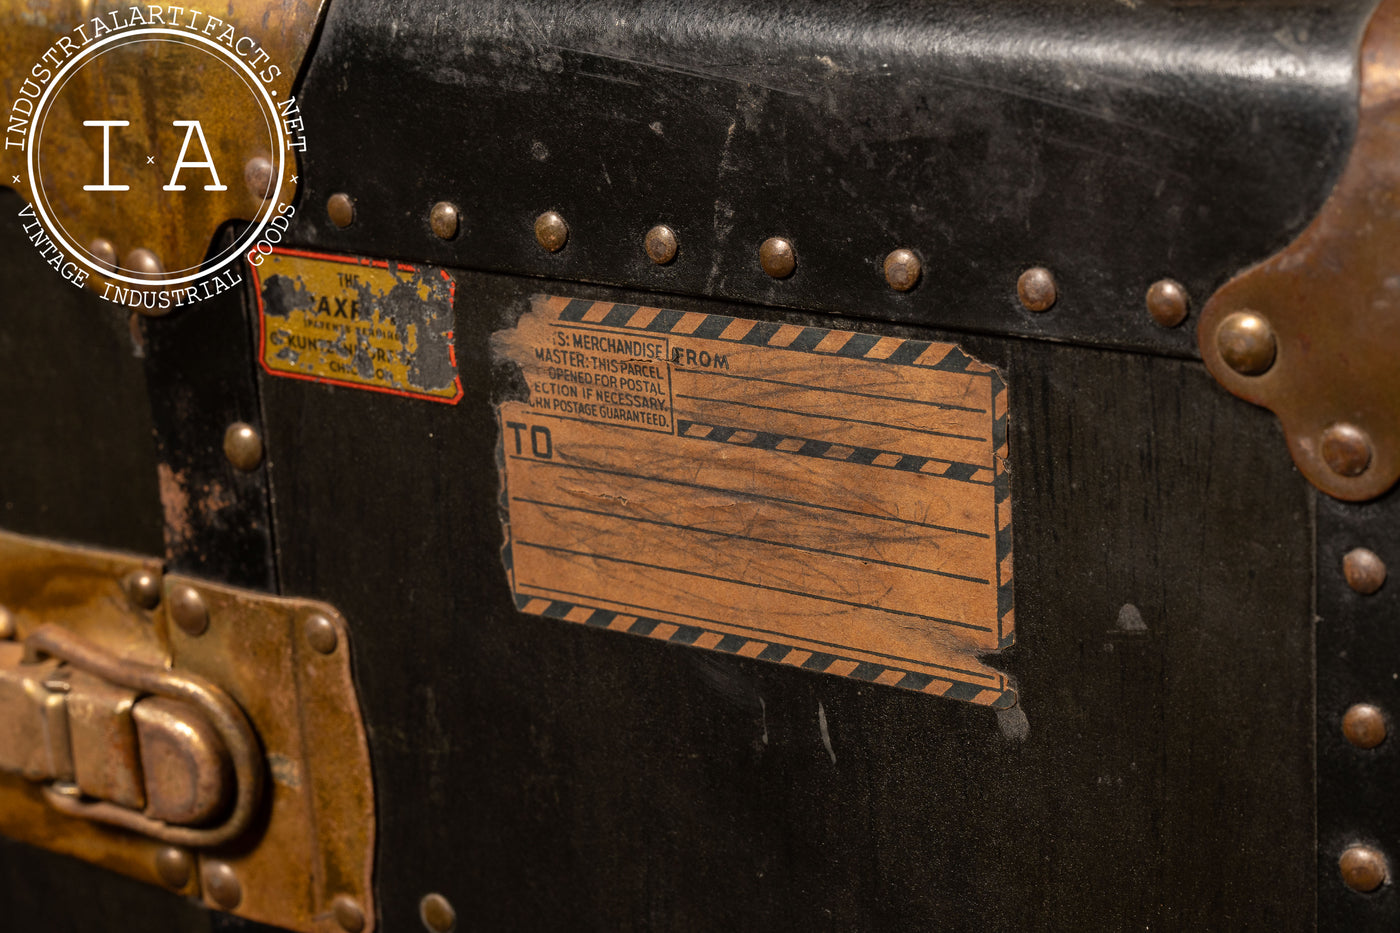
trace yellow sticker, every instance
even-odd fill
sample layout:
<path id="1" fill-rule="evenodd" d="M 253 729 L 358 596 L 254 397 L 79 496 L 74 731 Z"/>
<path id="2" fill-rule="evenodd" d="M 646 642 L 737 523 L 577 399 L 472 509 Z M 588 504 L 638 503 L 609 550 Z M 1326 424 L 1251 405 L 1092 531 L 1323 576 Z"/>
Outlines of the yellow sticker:
<path id="1" fill-rule="evenodd" d="M 530 394 L 499 405 L 506 565 L 519 611 L 1004 708 L 1017 701 L 1007 677 L 978 660 L 1014 642 L 1010 491 L 1006 455 L 1006 390 L 1000 374 L 949 344 L 560 297 L 539 297 L 514 328 L 493 335 L 494 356 L 519 366 Z"/>
<path id="2" fill-rule="evenodd" d="M 263 256 L 253 272 L 259 307 L 261 363 L 268 373 L 456 404 L 462 396 L 453 340 L 455 282 L 445 270 L 364 258 L 331 256 L 281 248 Z"/>

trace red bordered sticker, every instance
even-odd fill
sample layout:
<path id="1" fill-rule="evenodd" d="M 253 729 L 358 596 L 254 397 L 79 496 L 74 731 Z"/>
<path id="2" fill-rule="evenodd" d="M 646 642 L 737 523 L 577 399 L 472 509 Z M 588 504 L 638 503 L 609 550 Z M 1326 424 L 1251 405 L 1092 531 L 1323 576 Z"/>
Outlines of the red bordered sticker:
<path id="1" fill-rule="evenodd" d="M 253 271 L 259 309 L 261 365 L 270 374 L 455 404 L 462 398 L 453 342 L 455 283 L 449 273 L 439 268 L 358 257 L 345 257 L 283 249 L 264 255 Z"/>

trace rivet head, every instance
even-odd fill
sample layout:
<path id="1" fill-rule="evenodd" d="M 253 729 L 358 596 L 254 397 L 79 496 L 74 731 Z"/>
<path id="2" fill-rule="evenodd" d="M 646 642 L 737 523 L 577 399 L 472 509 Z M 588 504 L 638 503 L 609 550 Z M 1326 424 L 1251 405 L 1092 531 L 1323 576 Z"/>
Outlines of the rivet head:
<path id="1" fill-rule="evenodd" d="M 122 580 L 123 589 L 132 604 L 143 610 L 153 610 L 159 605 L 161 594 L 161 578 L 159 574 L 146 570 L 138 570 L 130 573 Z"/>
<path id="2" fill-rule="evenodd" d="M 223 441 L 223 451 L 230 464 L 242 472 L 250 472 L 256 469 L 262 461 L 264 450 L 263 443 L 259 433 L 249 424 L 242 422 L 235 422 L 226 429 Z"/>
<path id="3" fill-rule="evenodd" d="M 327 215 L 334 225 L 342 229 L 351 225 L 355 218 L 355 207 L 353 199 L 347 193 L 339 192 L 330 196 L 327 202 Z"/>
<path id="4" fill-rule="evenodd" d="M 1152 284 L 1146 294 L 1146 302 L 1149 313 L 1155 322 L 1162 327 L 1176 327 L 1184 321 L 1189 312 L 1189 298 L 1183 286 L 1171 279 L 1162 279 Z"/>
<path id="5" fill-rule="evenodd" d="M 316 651 L 322 654 L 330 654 L 335 651 L 338 641 L 338 635 L 336 627 L 332 621 L 321 614 L 313 614 L 305 620 L 303 628 L 308 643 Z"/>
<path id="6" fill-rule="evenodd" d="M 1344 556 L 1342 564 L 1343 574 L 1349 586 L 1355 591 L 1363 595 L 1372 595 L 1380 589 L 1387 577 L 1387 569 L 1383 560 L 1371 550 L 1364 548 L 1354 548 Z"/>
<path id="7" fill-rule="evenodd" d="M 208 862 L 203 869 L 203 887 L 206 894 L 219 907 L 226 910 L 231 910 L 237 907 L 242 898 L 241 883 L 231 867 L 221 862 Z"/>
<path id="8" fill-rule="evenodd" d="M 247 189 L 252 196 L 260 200 L 266 200 L 271 194 L 273 167 L 270 159 L 264 156 L 256 156 L 247 161 L 244 171 L 244 179 Z"/>
<path id="9" fill-rule="evenodd" d="M 360 933 L 364 930 L 366 923 L 364 911 L 355 899 L 346 895 L 337 895 L 332 902 L 332 913 L 338 925 L 348 933 Z"/>
<path id="10" fill-rule="evenodd" d="M 884 261 L 883 267 L 885 279 L 890 287 L 901 292 L 908 291 L 916 285 L 921 275 L 922 267 L 921 261 L 913 251 L 905 248 L 898 248 L 889 253 Z"/>
<path id="11" fill-rule="evenodd" d="M 170 615 L 182 631 L 193 637 L 199 636 L 207 630 L 209 619 L 207 608 L 201 595 L 193 587 L 182 584 L 171 588 L 167 597 Z"/>
<path id="12" fill-rule="evenodd" d="M 163 883 L 173 889 L 183 889 L 190 881 L 194 868 L 194 859 L 188 851 L 168 845 L 158 851 L 155 858 L 155 868 Z"/>
<path id="13" fill-rule="evenodd" d="M 649 230 L 644 239 L 644 249 L 651 261 L 659 265 L 667 264 L 674 260 L 678 251 L 678 240 L 676 234 L 668 225 L 657 225 Z"/>
<path id="14" fill-rule="evenodd" d="M 117 255 L 115 246 L 109 239 L 99 238 L 92 241 L 88 246 L 88 250 L 98 265 L 110 272 L 115 270 L 117 262 Z"/>
<path id="15" fill-rule="evenodd" d="M 5 606 L 0 606 L 0 640 L 11 640 L 15 638 L 17 634 L 17 626 L 13 615 Z"/>
<path id="16" fill-rule="evenodd" d="M 429 221 L 432 232 L 442 240 L 452 240 L 458 233 L 460 221 L 458 208 L 449 201 L 440 201 L 433 205 L 430 212 Z"/>
<path id="17" fill-rule="evenodd" d="M 1322 432 L 1320 450 L 1323 460 L 1333 472 L 1345 477 L 1355 477 L 1365 472 L 1372 459 L 1372 450 L 1369 438 L 1366 433 L 1354 425 L 1339 422 L 1328 427 Z"/>
<path id="18" fill-rule="evenodd" d="M 1371 749 L 1377 747 L 1386 739 L 1387 731 L 1384 715 L 1379 708 L 1371 704 L 1359 703 L 1351 706 L 1344 715 L 1342 724 L 1344 736 L 1352 745 L 1362 749 Z"/>
<path id="19" fill-rule="evenodd" d="M 763 271 L 771 277 L 779 279 L 788 277 L 795 271 L 796 263 L 795 249 L 789 240 L 779 237 L 769 237 L 760 246 L 759 253 L 760 265 Z"/>
<path id="20" fill-rule="evenodd" d="M 555 211 L 548 211 L 537 216 L 534 226 L 534 231 L 538 244 L 549 252 L 557 252 L 563 248 L 567 242 L 569 234 L 569 229 L 563 217 Z"/>
<path id="21" fill-rule="evenodd" d="M 438 893 L 430 893 L 422 898 L 420 902 L 420 918 L 424 926 L 432 933 L 449 933 L 455 927 L 456 919 L 455 910 L 447 899 Z"/>
<path id="22" fill-rule="evenodd" d="M 1241 311 L 1230 314 L 1220 323 L 1216 336 L 1216 343 L 1219 354 L 1228 367 L 1241 375 L 1252 376 L 1262 374 L 1271 368 L 1275 360 L 1277 351 L 1276 339 L 1271 325 L 1261 316 L 1249 311 Z"/>
<path id="23" fill-rule="evenodd" d="M 139 275 L 152 276 L 158 276 L 164 272 L 163 265 L 155 253 L 149 249 L 143 248 L 132 249 L 128 254 L 124 262 L 124 269 Z"/>
<path id="24" fill-rule="evenodd" d="M 1043 312 L 1052 307 L 1057 299 L 1057 286 L 1052 273 L 1044 267 L 1033 267 L 1024 271 L 1019 277 L 1017 283 L 1017 296 L 1024 308 L 1033 312 Z"/>
<path id="25" fill-rule="evenodd" d="M 1372 847 L 1358 844 L 1349 847 L 1342 854 L 1339 860 L 1339 866 L 1343 882 L 1352 890 L 1361 893 L 1368 893 L 1376 890 L 1387 880 L 1388 870 L 1385 858 L 1380 852 Z"/>

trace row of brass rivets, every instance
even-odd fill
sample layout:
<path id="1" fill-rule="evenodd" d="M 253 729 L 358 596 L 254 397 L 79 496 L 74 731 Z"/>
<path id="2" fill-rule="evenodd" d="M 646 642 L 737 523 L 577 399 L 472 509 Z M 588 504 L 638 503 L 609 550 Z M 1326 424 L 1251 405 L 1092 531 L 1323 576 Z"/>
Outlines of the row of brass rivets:
<path id="1" fill-rule="evenodd" d="M 1344 883 L 1355 892 L 1369 893 L 1380 887 L 1388 879 L 1388 864 L 1384 854 L 1374 847 L 1358 843 L 1349 846 L 1340 856 L 1339 869 Z M 1342 732 L 1347 741 L 1357 749 L 1368 751 L 1380 746 L 1387 738 L 1388 731 L 1385 713 L 1378 707 L 1370 703 L 1358 702 L 1349 707 L 1342 718 Z M 1386 580 L 1387 569 L 1383 560 L 1370 549 L 1354 548 L 1343 557 L 1342 572 L 1349 587 L 1362 596 L 1371 596 L 1380 590 Z"/>
<path id="2" fill-rule="evenodd" d="M 1176 327 L 1186 318 L 1190 301 L 1183 287 L 1173 279 L 1163 279 L 1150 286 L 1145 302 L 1153 319 L 1163 327 Z M 1023 272 L 1017 283 L 1018 298 L 1027 310 L 1041 312 L 1048 310 L 1057 300 L 1057 287 L 1052 273 L 1044 267 L 1033 267 Z M 912 249 L 900 247 L 888 253 L 882 264 L 885 280 L 892 289 L 903 292 L 913 289 L 922 276 L 922 261 Z M 797 268 L 797 251 L 789 239 L 774 236 L 768 238 L 759 245 L 759 266 L 770 277 L 781 279 L 791 276 Z M 647 231 L 643 239 L 643 252 L 658 266 L 670 264 L 679 254 L 679 237 L 669 225 L 659 224 Z M 537 243 L 552 254 L 567 246 L 570 230 L 561 213 L 551 210 L 539 215 L 533 224 Z M 444 241 L 454 239 L 460 230 L 460 209 L 451 201 L 438 201 L 429 211 L 429 229 Z M 346 193 L 335 193 L 327 201 L 327 214 L 337 227 L 348 228 L 355 220 L 354 200 Z"/>

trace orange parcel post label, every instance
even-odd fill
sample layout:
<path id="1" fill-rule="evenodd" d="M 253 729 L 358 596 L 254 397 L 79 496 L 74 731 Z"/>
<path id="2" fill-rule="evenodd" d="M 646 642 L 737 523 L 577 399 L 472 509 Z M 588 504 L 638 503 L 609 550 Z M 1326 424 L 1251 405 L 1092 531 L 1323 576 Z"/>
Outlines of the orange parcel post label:
<path id="1" fill-rule="evenodd" d="M 999 373 L 951 344 L 560 297 L 540 297 L 514 328 L 493 335 L 495 357 L 519 366 L 529 397 L 499 404 L 506 566 L 519 611 L 999 707 L 1017 701 L 1008 679 L 979 659 L 1014 642 L 1009 475 L 1006 462 L 1006 389 Z"/>

